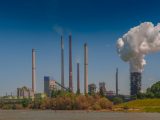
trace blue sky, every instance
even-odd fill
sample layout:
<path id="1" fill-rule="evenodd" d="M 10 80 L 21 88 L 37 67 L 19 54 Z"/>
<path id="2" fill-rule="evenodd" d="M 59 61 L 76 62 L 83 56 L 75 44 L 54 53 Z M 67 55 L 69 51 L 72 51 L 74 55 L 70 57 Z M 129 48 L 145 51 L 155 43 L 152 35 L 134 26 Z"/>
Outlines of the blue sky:
<path id="1" fill-rule="evenodd" d="M 39 92 L 43 91 L 43 79 L 44 75 L 52 76 L 58 81 L 60 81 L 60 34 L 63 33 L 65 42 L 65 82 L 68 87 L 68 34 L 72 32 L 73 40 L 73 74 L 74 89 L 76 89 L 76 61 L 78 58 L 80 62 L 81 80 L 82 92 L 83 90 L 83 51 L 83 44 L 87 41 L 89 49 L 89 83 L 96 83 L 98 86 L 98 82 L 105 81 L 108 90 L 115 90 L 115 71 L 117 66 L 119 69 L 119 85 L 120 93 L 129 94 L 129 68 L 128 64 L 123 62 L 117 55 L 115 46 L 116 40 L 129 30 L 130 28 L 140 24 L 141 22 L 150 21 L 157 25 L 160 19 L 160 9 L 158 0 L 147 1 L 145 0 L 13 0 L 6 0 L 4 1 L 0 1 L 0 71 L 0 95 L 12 92 L 16 93 L 16 88 L 25 85 L 31 88 L 31 49 L 36 48 L 37 84 L 37 91 Z M 148 63 L 145 67 L 145 71 L 143 73 L 142 86 L 144 90 L 152 84 L 160 79 L 159 69 L 160 69 L 160 53 L 155 53 L 146 57 Z"/>

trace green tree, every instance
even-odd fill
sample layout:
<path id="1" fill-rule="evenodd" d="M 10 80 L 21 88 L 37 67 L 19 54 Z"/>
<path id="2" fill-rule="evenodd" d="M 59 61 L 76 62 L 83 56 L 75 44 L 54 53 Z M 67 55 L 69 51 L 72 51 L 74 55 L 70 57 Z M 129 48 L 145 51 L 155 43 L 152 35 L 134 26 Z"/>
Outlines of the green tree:
<path id="1" fill-rule="evenodd" d="M 160 81 L 159 81 L 154 84 L 149 88 L 147 88 L 146 95 L 147 98 L 160 98 Z"/>
<path id="2" fill-rule="evenodd" d="M 151 88 L 147 88 L 146 93 L 146 97 L 149 98 L 154 98 L 154 94 L 151 90 Z"/>
<path id="3" fill-rule="evenodd" d="M 154 95 L 155 97 L 160 98 L 160 81 L 158 81 L 158 82 L 152 85 L 151 87 L 151 91 Z"/>
<path id="4" fill-rule="evenodd" d="M 112 101 L 113 101 L 114 104 L 118 104 L 123 103 L 123 99 L 120 97 L 114 97 Z"/>
<path id="5" fill-rule="evenodd" d="M 29 99 L 26 99 L 26 98 L 22 100 L 22 105 L 24 108 L 28 107 L 29 103 Z"/>
<path id="6" fill-rule="evenodd" d="M 144 99 L 146 96 L 146 94 L 144 93 L 138 93 L 137 96 L 138 99 Z"/>
<path id="7" fill-rule="evenodd" d="M 52 90 L 51 93 L 51 97 L 54 98 L 55 98 L 61 94 L 61 90 Z"/>

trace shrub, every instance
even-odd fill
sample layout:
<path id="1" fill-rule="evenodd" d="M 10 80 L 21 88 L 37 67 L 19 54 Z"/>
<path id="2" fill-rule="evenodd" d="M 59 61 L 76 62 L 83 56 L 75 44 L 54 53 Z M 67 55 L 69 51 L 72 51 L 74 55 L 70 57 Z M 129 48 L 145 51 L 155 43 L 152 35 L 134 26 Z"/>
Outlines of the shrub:
<path id="1" fill-rule="evenodd" d="M 113 99 L 113 103 L 116 104 L 118 104 L 123 103 L 123 99 L 120 97 L 114 97 Z"/>
<path id="2" fill-rule="evenodd" d="M 62 96 L 64 97 L 57 97 L 55 100 L 56 109 L 63 110 L 67 110 L 65 109 L 69 110 L 73 109 L 73 102 L 71 98 L 66 96 Z"/>
<path id="3" fill-rule="evenodd" d="M 42 105 L 42 100 L 36 100 L 34 101 L 33 101 L 30 107 L 30 108 L 35 109 L 40 109 L 41 103 Z"/>
<path id="4" fill-rule="evenodd" d="M 12 109 L 13 105 L 9 104 L 6 104 L 2 106 L 2 109 L 9 110 L 7 109 Z"/>
<path id="5" fill-rule="evenodd" d="M 89 108 L 89 103 L 86 96 L 80 95 L 79 97 L 78 95 L 75 101 L 75 105 L 77 109 L 84 110 Z"/>
<path id="6" fill-rule="evenodd" d="M 113 104 L 107 99 L 105 98 L 101 98 L 97 101 L 98 103 L 102 109 L 111 109 Z"/>
<path id="7" fill-rule="evenodd" d="M 52 98 L 50 101 L 50 108 L 54 110 L 56 110 L 56 98 Z"/>
<path id="8" fill-rule="evenodd" d="M 13 104 L 12 109 L 18 110 L 23 109 L 23 106 L 20 104 Z"/>
<path id="9" fill-rule="evenodd" d="M 46 98 L 42 100 L 40 106 L 41 109 L 50 109 L 50 99 L 48 98 Z"/>
<path id="10" fill-rule="evenodd" d="M 101 108 L 101 106 L 96 102 L 92 107 L 93 110 L 100 110 Z"/>
<path id="11" fill-rule="evenodd" d="M 22 101 L 22 105 L 24 108 L 28 107 L 29 103 L 29 99 L 23 99 Z"/>
<path id="12" fill-rule="evenodd" d="M 146 94 L 144 93 L 138 93 L 137 96 L 138 99 L 144 99 L 146 96 Z"/>

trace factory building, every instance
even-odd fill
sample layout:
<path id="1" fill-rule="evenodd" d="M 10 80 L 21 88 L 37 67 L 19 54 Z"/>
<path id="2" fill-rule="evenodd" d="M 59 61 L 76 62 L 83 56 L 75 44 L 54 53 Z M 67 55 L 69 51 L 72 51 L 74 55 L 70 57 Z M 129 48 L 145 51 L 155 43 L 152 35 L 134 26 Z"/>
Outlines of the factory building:
<path id="1" fill-rule="evenodd" d="M 117 96 L 117 94 L 113 91 L 109 90 L 111 91 L 106 91 L 106 96 L 108 97 Z"/>
<path id="2" fill-rule="evenodd" d="M 99 91 L 103 92 L 104 96 L 108 95 L 107 94 L 107 92 L 105 82 L 100 82 L 99 85 Z"/>
<path id="3" fill-rule="evenodd" d="M 51 95 L 52 90 L 56 90 L 57 88 L 55 81 L 56 80 L 51 80 L 49 76 L 44 76 L 44 92 L 49 98 Z"/>
<path id="4" fill-rule="evenodd" d="M 34 91 L 33 90 L 28 88 L 24 86 L 25 87 L 19 88 L 17 88 L 17 97 L 20 98 L 34 98 Z"/>
<path id="5" fill-rule="evenodd" d="M 96 92 L 96 86 L 93 82 L 92 84 L 89 84 L 88 87 L 88 94 L 90 95 L 94 95 Z"/>
<path id="6" fill-rule="evenodd" d="M 131 73 L 130 74 L 131 85 L 130 88 L 130 95 L 137 95 L 141 90 L 141 73 L 137 72 L 133 72 Z"/>

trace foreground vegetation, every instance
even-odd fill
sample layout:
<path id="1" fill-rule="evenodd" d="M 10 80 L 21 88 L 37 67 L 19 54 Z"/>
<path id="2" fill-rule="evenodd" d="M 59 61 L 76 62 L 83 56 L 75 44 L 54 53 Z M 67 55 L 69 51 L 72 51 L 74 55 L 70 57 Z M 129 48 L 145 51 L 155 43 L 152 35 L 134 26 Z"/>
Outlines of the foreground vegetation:
<path id="1" fill-rule="evenodd" d="M 113 110 L 117 111 L 121 111 L 136 112 L 160 112 L 160 99 L 156 99 L 156 98 L 154 99 L 141 99 L 135 100 L 128 102 L 117 105 L 114 106 Z"/>
<path id="2" fill-rule="evenodd" d="M 51 110 L 102 110 L 113 111 L 120 112 L 118 111 L 127 112 L 160 112 L 160 100 L 159 98 L 149 99 L 139 99 L 123 103 L 119 102 L 115 102 L 117 103 L 113 105 L 113 103 L 106 98 L 98 95 L 90 96 L 78 95 L 72 94 L 68 93 L 70 94 L 60 95 L 53 98 L 47 98 L 47 97 L 43 99 L 35 99 L 35 101 L 31 101 L 27 99 L 22 100 L 22 102 L 20 103 L 0 104 L 0 109 L 17 109 L 15 110 L 22 109 L 32 109 Z M 117 97 L 116 100 L 114 101 L 117 101 Z"/>
<path id="3" fill-rule="evenodd" d="M 55 110 L 97 110 L 118 111 L 138 112 L 160 112 L 160 82 L 157 82 L 147 89 L 146 93 L 140 93 L 135 96 L 131 96 L 132 101 L 126 102 L 124 102 L 124 96 L 118 96 L 108 99 L 105 96 L 101 89 L 99 93 L 94 93 L 87 95 L 82 95 L 78 93 L 76 94 L 70 92 L 60 91 L 61 90 L 56 91 L 52 91 L 51 96 L 52 97 L 39 98 L 35 98 L 32 102 L 32 99 L 17 99 L 17 102 L 6 103 L 0 102 L 0 109 L 37 109 L 48 110 L 46 109 Z"/>
<path id="4" fill-rule="evenodd" d="M 160 81 L 158 81 L 149 88 L 147 88 L 146 93 L 138 93 L 136 96 L 132 96 L 132 101 L 124 103 L 117 105 L 116 104 L 113 108 L 114 111 L 125 111 L 140 112 L 160 112 Z"/>
<path id="5" fill-rule="evenodd" d="M 44 109 L 61 110 L 100 110 L 104 109 L 107 110 L 111 110 L 113 105 L 112 102 L 107 99 L 107 98 L 99 96 L 99 95 L 90 96 L 86 95 L 78 95 L 71 93 L 63 93 L 63 92 L 58 95 L 51 98 L 45 97 L 47 98 L 41 99 L 35 99 L 35 100 L 31 102 L 27 99 L 24 99 L 21 103 L 17 104 L 12 104 L 14 103 L 8 104 L 0 104 L 0 109 L 41 109 L 46 110 Z"/>

